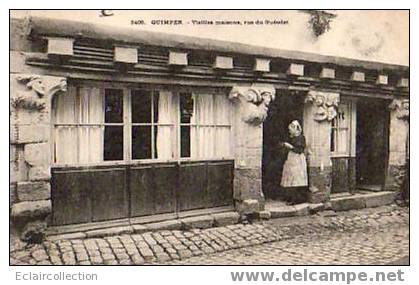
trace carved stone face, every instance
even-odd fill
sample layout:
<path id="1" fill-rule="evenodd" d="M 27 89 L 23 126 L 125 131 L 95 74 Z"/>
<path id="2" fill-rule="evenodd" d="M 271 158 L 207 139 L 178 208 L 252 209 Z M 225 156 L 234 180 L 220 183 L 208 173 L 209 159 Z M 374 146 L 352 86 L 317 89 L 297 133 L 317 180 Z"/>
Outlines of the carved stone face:
<path id="1" fill-rule="evenodd" d="M 391 111 L 392 110 L 396 112 L 396 114 L 397 118 L 402 119 L 408 119 L 410 114 L 409 113 L 409 108 L 410 104 L 409 100 L 402 100 L 397 99 L 393 100 L 389 107 Z"/>
<path id="2" fill-rule="evenodd" d="M 325 121 L 323 120 L 331 121 L 336 117 L 337 113 L 336 109 L 338 105 L 339 101 L 339 97 L 332 93 L 323 93 L 323 94 L 315 92 L 309 92 L 306 98 L 306 103 L 311 103 L 315 106 L 314 117 L 314 121 Z"/>
<path id="3" fill-rule="evenodd" d="M 325 99 L 324 96 L 319 95 L 315 97 L 314 105 L 315 104 L 317 106 L 321 106 L 325 103 Z"/>
<path id="4" fill-rule="evenodd" d="M 234 87 L 230 94 L 230 98 L 237 98 L 241 103 L 241 109 L 242 117 L 243 121 L 253 125 L 258 125 L 262 123 L 267 117 L 268 107 L 271 102 L 275 97 L 275 89 L 271 87 L 259 86 L 252 86 L 250 87 Z"/>
<path id="5" fill-rule="evenodd" d="M 409 101 L 405 100 L 406 101 L 402 101 L 400 110 L 399 111 L 399 118 L 407 119 L 408 118 L 410 114 L 409 113 Z"/>

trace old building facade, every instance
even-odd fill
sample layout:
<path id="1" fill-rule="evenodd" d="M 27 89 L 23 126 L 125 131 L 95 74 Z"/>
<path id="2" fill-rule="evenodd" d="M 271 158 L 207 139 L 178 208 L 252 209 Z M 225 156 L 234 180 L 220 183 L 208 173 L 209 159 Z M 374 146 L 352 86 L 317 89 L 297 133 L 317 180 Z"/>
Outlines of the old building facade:
<path id="1" fill-rule="evenodd" d="M 284 159 L 276 144 L 287 136 L 286 126 L 293 119 L 301 120 L 308 145 L 307 152 L 310 198 L 311 203 L 326 203 L 331 193 L 353 192 L 357 189 L 399 191 L 405 172 L 409 138 L 409 67 L 256 47 L 242 44 L 103 27 L 84 23 L 43 18 L 31 18 L 11 21 L 10 128 L 10 202 L 12 228 L 25 238 L 41 233 L 48 227 L 79 225 L 98 228 L 107 223 L 134 224 L 232 210 L 245 214 L 263 212 L 266 199 L 275 196 Z"/>

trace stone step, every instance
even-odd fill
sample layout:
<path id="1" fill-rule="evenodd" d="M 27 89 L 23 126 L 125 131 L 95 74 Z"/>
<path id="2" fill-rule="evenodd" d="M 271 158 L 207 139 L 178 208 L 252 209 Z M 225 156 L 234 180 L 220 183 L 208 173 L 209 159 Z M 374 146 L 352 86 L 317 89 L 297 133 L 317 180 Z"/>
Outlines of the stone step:
<path id="1" fill-rule="evenodd" d="M 334 213 L 334 211 L 345 211 L 366 208 L 384 206 L 393 203 L 397 193 L 389 191 L 383 191 L 379 192 L 366 192 L 354 194 L 344 193 L 332 194 L 330 202 L 332 207 L 330 212 Z M 275 202 L 266 205 L 266 209 L 270 214 L 270 218 L 280 218 L 302 216 L 316 213 L 324 210 L 324 204 L 314 204 L 306 203 L 290 206 Z"/>
<path id="2" fill-rule="evenodd" d="M 288 206 L 273 206 L 266 209 L 269 210 L 271 214 L 271 218 L 280 218 L 297 216 L 301 216 L 308 215 L 310 212 L 310 204 L 306 203 L 296 205 Z"/>
<path id="3" fill-rule="evenodd" d="M 335 197 L 337 196 L 332 195 L 331 199 L 332 209 L 335 211 L 345 211 L 365 208 L 376 207 L 387 205 L 393 203 L 397 193 L 389 191 L 382 191 L 380 192 L 375 192 L 359 194 L 341 196 Z"/>
<path id="4" fill-rule="evenodd" d="M 178 230 L 201 229 L 213 227 L 217 227 L 230 225 L 238 223 L 240 217 L 238 213 L 234 211 L 227 211 L 229 212 L 224 212 L 187 217 L 157 222 L 137 224 L 115 224 L 111 222 L 109 225 L 104 224 L 99 228 L 87 228 L 76 231 L 73 230 L 63 231 L 58 234 L 56 233 L 47 233 L 47 239 L 50 240 L 71 239 L 88 238 L 98 238 L 126 234 L 139 234 L 147 232 L 167 230 Z"/>

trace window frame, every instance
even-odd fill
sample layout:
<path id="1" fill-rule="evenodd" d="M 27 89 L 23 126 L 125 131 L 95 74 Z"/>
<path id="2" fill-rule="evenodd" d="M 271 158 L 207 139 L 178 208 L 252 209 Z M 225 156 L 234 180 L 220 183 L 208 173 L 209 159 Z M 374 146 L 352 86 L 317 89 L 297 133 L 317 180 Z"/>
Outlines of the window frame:
<path id="1" fill-rule="evenodd" d="M 158 85 L 150 84 L 123 83 L 107 82 L 82 82 L 73 83 L 74 88 L 95 87 L 99 88 L 101 94 L 105 94 L 105 89 L 121 89 L 123 98 L 123 110 L 122 123 L 106 123 L 104 118 L 103 123 L 91 124 L 56 124 L 54 117 L 51 121 L 51 163 L 52 167 L 68 167 L 103 166 L 137 164 L 147 164 L 154 163 L 200 161 L 234 160 L 234 114 L 233 105 L 230 105 L 229 117 L 230 125 L 216 123 L 207 125 L 215 129 L 222 127 L 223 128 L 229 128 L 230 132 L 230 155 L 223 157 L 199 157 L 195 158 L 189 157 L 181 157 L 181 129 L 182 125 L 189 125 L 190 129 L 193 127 L 197 129 L 207 124 L 181 123 L 180 102 L 177 103 L 177 111 L 178 121 L 173 124 L 160 124 L 153 121 L 154 111 L 154 100 L 155 94 L 161 91 L 169 91 L 176 95 L 176 100 L 180 100 L 181 93 L 199 94 L 201 91 L 194 91 L 195 88 L 191 87 L 186 90 L 176 88 L 162 87 Z M 123 126 L 123 156 L 122 160 L 102 160 L 101 162 L 83 163 L 59 163 L 55 162 L 55 154 L 53 150 L 55 142 L 54 135 L 56 126 L 74 125 L 77 128 L 84 126 L 100 126 L 102 131 L 102 137 L 104 134 L 104 128 L 108 125 Z M 151 123 L 132 123 L 132 90 L 144 90 L 151 91 L 152 96 L 151 103 Z M 142 159 L 132 159 L 132 126 L 151 126 L 151 146 L 152 158 Z M 159 126 L 173 126 L 175 133 L 174 138 L 176 141 L 172 143 L 176 149 L 174 158 L 168 159 L 163 159 L 155 158 L 155 149 L 156 147 L 154 129 Z M 212 96 L 229 96 L 226 94 L 221 94 L 215 93 L 211 88 L 211 92 L 205 91 Z M 105 96 L 103 96 L 102 109 L 105 107 Z M 56 96 L 65 96 L 65 94 L 60 94 Z M 58 111 L 53 108 L 52 113 Z"/>
<path id="2" fill-rule="evenodd" d="M 190 131 L 193 129 L 197 134 L 201 128 L 211 128 L 214 132 L 214 136 L 215 138 L 218 129 L 228 128 L 230 132 L 230 149 L 231 153 L 230 156 L 224 157 L 218 157 L 216 156 L 212 158 L 208 157 L 201 157 L 195 158 L 190 156 L 188 157 L 182 157 L 181 154 L 181 145 L 182 144 L 178 143 L 179 149 L 178 155 L 181 161 L 209 160 L 220 159 L 225 160 L 229 160 L 233 159 L 233 149 L 232 138 L 234 130 L 233 129 L 233 108 L 230 101 L 229 113 L 228 115 L 230 124 L 222 124 L 217 122 L 216 113 L 213 109 L 212 115 L 212 119 L 213 123 L 209 124 L 196 123 L 191 121 L 188 123 L 181 123 L 180 100 L 181 95 L 182 97 L 182 93 L 190 93 L 191 97 L 198 96 L 200 92 L 177 92 L 178 96 L 179 104 L 178 103 L 179 108 L 178 112 L 179 116 L 179 122 L 178 126 L 179 130 L 177 132 L 181 135 L 180 129 L 184 126 L 188 126 Z M 223 94 L 215 94 L 211 93 L 211 94 L 200 95 L 203 96 L 211 96 L 213 106 L 215 106 L 215 96 L 223 96 Z M 216 144 L 214 139 L 212 147 L 213 147 L 213 153 L 216 153 Z M 199 146 L 200 140 L 200 136 L 196 136 L 196 145 Z M 192 144 L 192 138 L 190 138 L 190 144 Z"/>

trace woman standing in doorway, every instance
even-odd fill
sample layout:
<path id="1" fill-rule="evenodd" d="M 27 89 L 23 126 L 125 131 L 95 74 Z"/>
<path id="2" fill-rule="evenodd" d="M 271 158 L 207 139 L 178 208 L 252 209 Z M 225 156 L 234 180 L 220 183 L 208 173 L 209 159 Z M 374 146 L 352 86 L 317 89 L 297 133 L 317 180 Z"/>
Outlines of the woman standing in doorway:
<path id="1" fill-rule="evenodd" d="M 296 119 L 289 124 L 288 128 L 290 137 L 288 142 L 281 143 L 282 147 L 286 148 L 288 152 L 286 161 L 283 167 L 282 179 L 280 184 L 283 191 L 285 200 L 290 204 L 295 204 L 302 203 L 307 201 L 307 189 L 308 183 L 306 158 L 304 153 L 306 145 L 305 138 L 302 132 L 302 128 Z"/>

